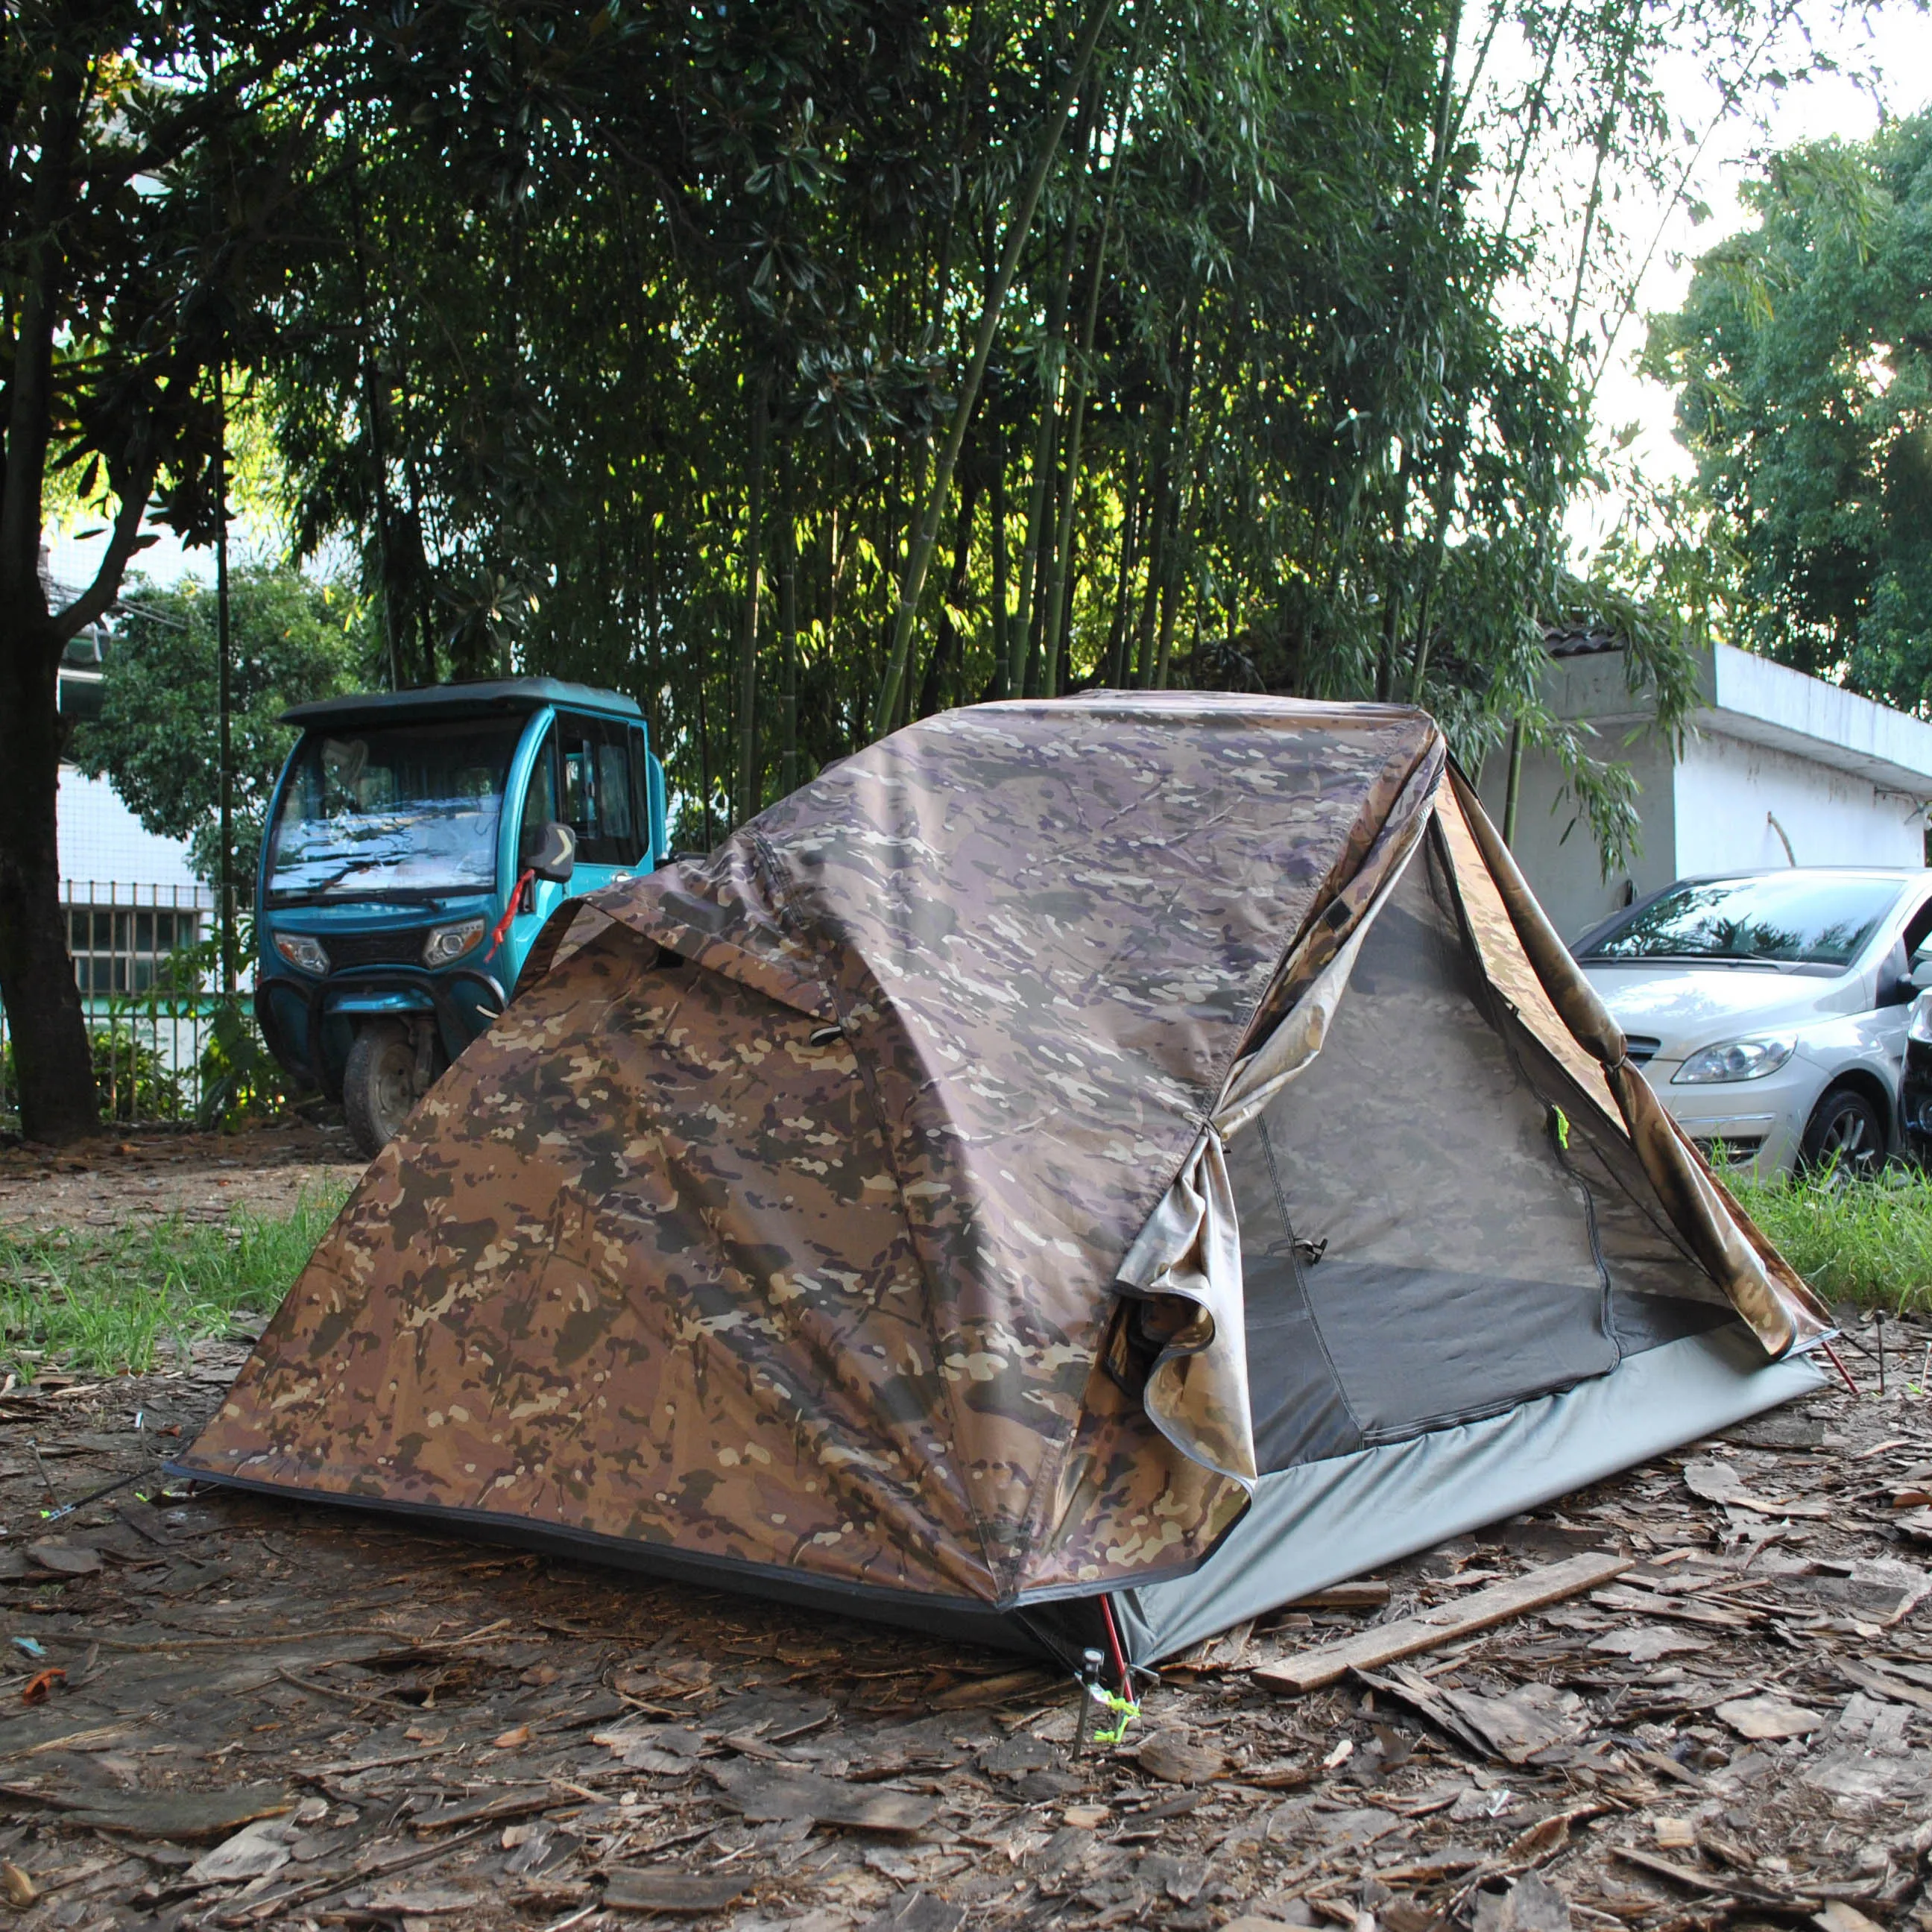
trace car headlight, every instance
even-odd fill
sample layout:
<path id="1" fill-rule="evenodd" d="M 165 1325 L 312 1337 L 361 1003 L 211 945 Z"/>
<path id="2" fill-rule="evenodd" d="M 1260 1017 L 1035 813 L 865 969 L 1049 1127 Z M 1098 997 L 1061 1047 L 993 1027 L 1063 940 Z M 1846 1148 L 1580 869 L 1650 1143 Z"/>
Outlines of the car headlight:
<path id="1" fill-rule="evenodd" d="M 478 941 L 486 928 L 486 921 L 478 918 L 432 928 L 425 938 L 422 956 L 424 966 L 433 968 L 453 962 L 469 952 Z"/>
<path id="2" fill-rule="evenodd" d="M 319 976 L 327 975 L 331 968 L 328 953 L 320 941 L 311 935 L 300 934 L 278 934 L 273 940 L 278 952 L 286 962 L 304 972 Z"/>
<path id="3" fill-rule="evenodd" d="M 1780 1069 L 1794 1054 L 1796 1042 L 1792 1036 L 1770 1036 L 1724 1042 L 1706 1048 L 1688 1058 L 1672 1078 L 1672 1084 L 1714 1084 L 1749 1081 L 1764 1077 Z"/>
<path id="4" fill-rule="evenodd" d="M 1932 996 L 1921 993 L 1915 998 L 1911 1010 L 1908 1036 L 1914 1041 L 1925 1044 L 1932 1044 Z"/>

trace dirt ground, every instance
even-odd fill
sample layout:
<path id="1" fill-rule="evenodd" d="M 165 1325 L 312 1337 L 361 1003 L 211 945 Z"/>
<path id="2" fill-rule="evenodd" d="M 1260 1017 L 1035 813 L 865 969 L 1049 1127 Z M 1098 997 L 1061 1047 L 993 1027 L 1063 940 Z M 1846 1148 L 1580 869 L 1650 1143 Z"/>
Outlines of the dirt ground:
<path id="1" fill-rule="evenodd" d="M 8 1394 L 0 1412 L 0 1894 L 21 1928 L 591 1928 L 631 1922 L 818 1932 L 1151 1926 L 1203 1932 L 1246 1918 L 1369 1932 L 1580 1932 L 1819 1923 L 1823 1932 L 1932 1931 L 1932 1406 L 1915 1392 L 1932 1328 L 1886 1324 L 1886 1394 L 1876 1393 L 1876 1334 L 1861 1329 L 1844 1351 L 1865 1394 L 1834 1390 L 1385 1572 L 1347 1609 L 1310 1604 L 1235 1633 L 1165 1671 L 1123 1742 L 1075 1753 L 1072 1683 L 993 1653 L 415 1529 L 394 1520 L 160 1483 L 158 1468 L 209 1415 L 244 1352 L 211 1343 L 174 1373 Z M 1300 1696 L 1268 1685 L 1268 1666 L 1586 1552 L 1622 1552 L 1633 1566 L 1599 1588 Z M 198 1210 L 342 1167 L 330 1150 L 293 1133 L 211 1173 L 122 1155 L 41 1181 L 0 1157 L 0 1211 L 38 1220 L 35 1186 L 62 1186 L 64 1215 L 146 1208 L 155 1193 Z M 135 1482 L 54 1521 L 42 1513 L 126 1476 Z"/>
<path id="2" fill-rule="evenodd" d="M 352 1184 L 364 1167 L 344 1127 L 292 1116 L 229 1136 L 134 1129 L 60 1150 L 0 1142 L 0 1220 L 45 1233 L 64 1227 L 106 1228 L 141 1219 L 224 1220 L 239 1204 L 262 1214 L 286 1214 L 305 1190 Z"/>

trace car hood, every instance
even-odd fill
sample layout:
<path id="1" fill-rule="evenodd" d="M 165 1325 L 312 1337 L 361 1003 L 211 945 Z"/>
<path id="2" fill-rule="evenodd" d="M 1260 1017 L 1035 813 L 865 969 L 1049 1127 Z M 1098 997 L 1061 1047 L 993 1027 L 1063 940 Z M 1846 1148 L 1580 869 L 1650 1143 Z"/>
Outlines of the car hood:
<path id="1" fill-rule="evenodd" d="M 1659 1057 L 1672 1058 L 1722 1040 L 1780 1026 L 1801 1026 L 1820 1018 L 1862 1010 L 1868 1004 L 1862 974 L 1855 971 L 1828 978 L 1790 974 L 1754 968 L 1611 965 L 1592 962 L 1583 970 L 1613 1016 L 1626 1032 L 1658 1038 Z"/>

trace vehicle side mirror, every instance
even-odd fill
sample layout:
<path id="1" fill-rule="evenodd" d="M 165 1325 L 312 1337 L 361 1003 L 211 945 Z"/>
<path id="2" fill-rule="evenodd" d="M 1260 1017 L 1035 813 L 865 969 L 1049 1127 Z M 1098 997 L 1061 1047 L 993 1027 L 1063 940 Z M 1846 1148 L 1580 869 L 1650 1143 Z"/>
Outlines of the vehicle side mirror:
<path id="1" fill-rule="evenodd" d="M 524 836 L 524 865 L 539 879 L 560 884 L 568 880 L 574 868 L 575 836 L 568 824 L 550 820 Z"/>

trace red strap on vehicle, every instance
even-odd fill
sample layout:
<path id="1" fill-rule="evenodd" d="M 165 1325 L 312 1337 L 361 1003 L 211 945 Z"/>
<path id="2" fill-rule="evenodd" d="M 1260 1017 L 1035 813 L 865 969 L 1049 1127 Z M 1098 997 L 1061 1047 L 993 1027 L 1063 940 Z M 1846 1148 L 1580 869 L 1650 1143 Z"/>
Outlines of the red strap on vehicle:
<path id="1" fill-rule="evenodd" d="M 484 956 L 485 964 L 491 958 L 500 944 L 515 914 L 525 887 L 535 877 L 534 868 L 526 868 L 517 882 L 502 915 L 491 932 L 490 944 Z"/>

